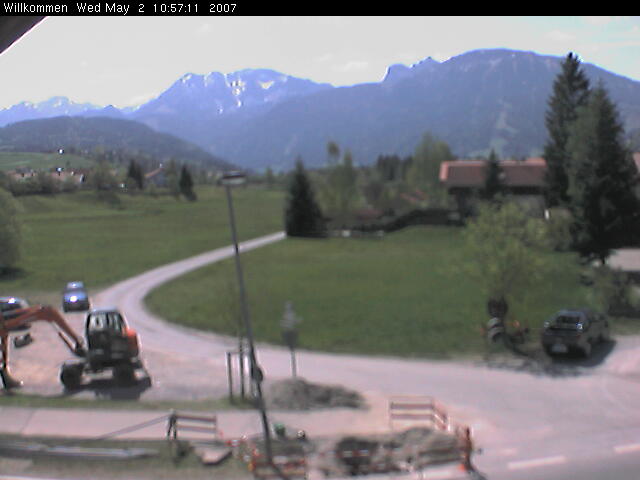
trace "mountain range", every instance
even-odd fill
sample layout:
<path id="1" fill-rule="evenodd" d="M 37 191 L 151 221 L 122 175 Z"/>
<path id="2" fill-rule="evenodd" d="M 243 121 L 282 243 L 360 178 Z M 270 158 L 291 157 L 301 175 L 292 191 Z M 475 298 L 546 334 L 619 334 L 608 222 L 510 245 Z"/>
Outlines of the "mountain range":
<path id="1" fill-rule="evenodd" d="M 156 98 L 136 108 L 121 109 L 74 103 L 64 98 L 56 97 L 40 104 L 22 103 L 0 111 L 0 126 L 18 121 L 62 115 L 81 117 L 107 116 L 116 119 L 140 122 L 157 131 L 174 135 L 234 164 L 253 169 L 273 168 L 279 170 L 290 169 L 298 155 L 311 167 L 326 164 L 326 145 L 330 140 L 351 151 L 356 163 L 370 164 L 381 154 L 411 155 L 424 133 L 429 132 L 448 143 L 455 155 L 465 158 L 488 153 L 492 147 L 502 158 L 539 155 L 546 140 L 545 114 L 554 79 L 559 71 L 562 58 L 521 51 L 495 49 L 472 51 L 441 62 L 428 58 L 411 66 L 391 65 L 382 81 L 345 87 L 336 87 L 264 69 L 248 69 L 228 74 L 213 72 L 205 75 L 185 74 Z M 601 81 L 616 104 L 627 133 L 631 136 L 640 136 L 640 83 L 583 62 L 582 67 L 594 86 Z"/>

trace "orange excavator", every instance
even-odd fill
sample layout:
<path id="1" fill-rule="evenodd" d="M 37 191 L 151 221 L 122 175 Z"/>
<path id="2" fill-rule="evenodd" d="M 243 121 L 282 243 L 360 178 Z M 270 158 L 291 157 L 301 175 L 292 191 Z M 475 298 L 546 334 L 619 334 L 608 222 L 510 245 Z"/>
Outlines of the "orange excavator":
<path id="1" fill-rule="evenodd" d="M 8 370 L 9 358 L 9 334 L 13 332 L 22 332 L 28 329 L 33 322 L 40 321 L 50 322 L 58 328 L 58 335 L 62 338 L 73 354 L 79 357 L 84 357 L 86 352 L 83 341 L 73 330 L 68 324 L 64 318 L 54 307 L 37 305 L 35 306 L 12 310 L 10 314 L 0 312 L 0 346 L 2 357 L 0 368 L 0 376 L 5 389 L 10 389 L 22 386 L 22 382 L 18 381 L 11 377 Z"/>
<path id="2" fill-rule="evenodd" d="M 118 309 L 94 309 L 87 314 L 85 325 L 86 346 L 82 338 L 74 332 L 59 311 L 52 307 L 38 305 L 31 307 L 0 311 L 0 336 L 2 359 L 0 366 L 0 374 L 5 390 L 19 387 L 23 384 L 11 377 L 8 370 L 9 356 L 9 333 L 20 332 L 29 328 L 32 323 L 39 321 L 51 322 L 57 328 L 59 336 L 77 359 L 65 362 L 60 369 L 60 379 L 66 389 L 71 390 L 79 388 L 84 373 L 100 373 L 111 369 L 114 378 L 118 383 L 130 385 L 136 381 L 135 370 L 143 367 L 139 357 L 139 348 L 137 332 L 128 326 Z M 13 341 L 15 346 L 23 346 L 31 342 L 27 335 Z"/>

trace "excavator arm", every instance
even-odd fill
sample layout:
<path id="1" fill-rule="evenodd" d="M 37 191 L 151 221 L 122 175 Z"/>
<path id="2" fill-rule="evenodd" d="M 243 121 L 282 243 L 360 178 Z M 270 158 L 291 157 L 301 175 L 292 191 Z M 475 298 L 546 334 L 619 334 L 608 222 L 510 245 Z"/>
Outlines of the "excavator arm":
<path id="1" fill-rule="evenodd" d="M 6 320 L 0 312 L 0 345 L 2 356 L 2 362 L 0 365 L 0 374 L 5 388 L 12 388 L 20 385 L 20 383 L 12 379 L 8 374 L 9 352 L 9 332 L 29 325 L 34 322 L 41 321 L 53 323 L 58 328 L 58 334 L 73 354 L 80 357 L 84 357 L 86 353 L 82 338 L 77 335 L 64 318 L 56 309 L 50 306 L 45 306 L 38 305 L 30 307 L 12 311 L 12 317 Z"/>

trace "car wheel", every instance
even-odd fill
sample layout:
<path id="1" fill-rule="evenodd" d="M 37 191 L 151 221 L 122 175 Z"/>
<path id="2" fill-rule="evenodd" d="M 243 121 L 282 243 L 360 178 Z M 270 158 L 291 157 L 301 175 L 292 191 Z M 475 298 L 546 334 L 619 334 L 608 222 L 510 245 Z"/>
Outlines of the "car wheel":
<path id="1" fill-rule="evenodd" d="M 611 339 L 610 331 L 609 328 L 607 328 L 603 330 L 603 332 L 600 337 L 600 341 L 603 342 L 609 342 Z"/>
<path id="2" fill-rule="evenodd" d="M 582 351 L 582 355 L 586 358 L 590 356 L 592 350 L 592 346 L 590 342 L 587 342 L 583 348 Z"/>

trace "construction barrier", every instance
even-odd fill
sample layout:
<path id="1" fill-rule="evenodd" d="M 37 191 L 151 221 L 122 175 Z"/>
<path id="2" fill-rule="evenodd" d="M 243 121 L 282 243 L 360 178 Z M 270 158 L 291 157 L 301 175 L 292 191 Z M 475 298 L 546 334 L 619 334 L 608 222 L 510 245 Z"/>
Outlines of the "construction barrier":
<path id="1" fill-rule="evenodd" d="M 393 431 L 399 422 L 407 423 L 405 422 L 428 424 L 440 430 L 449 430 L 449 418 L 446 411 L 433 397 L 425 396 L 396 396 L 390 398 L 389 405 L 389 421 L 390 427 Z"/>
<path id="2" fill-rule="evenodd" d="M 471 468 L 471 456 L 474 450 L 470 427 L 453 422 L 444 407 L 431 396 L 396 396 L 389 399 L 389 421 L 391 429 L 399 422 L 417 423 L 426 423 L 439 430 L 453 434 L 456 440 L 458 451 L 457 459 L 461 462 L 462 469 L 469 472 Z M 427 466 L 431 463 L 428 459 L 420 460 L 420 455 L 416 455 L 413 467 L 418 470 Z M 436 449 L 430 449 L 431 454 L 439 453 Z"/>
<path id="3" fill-rule="evenodd" d="M 166 436 L 169 439 L 177 441 L 178 437 L 179 431 L 197 432 L 205 435 L 206 439 L 214 440 L 218 440 L 222 433 L 218 428 L 217 415 L 196 415 L 179 413 L 172 410 L 168 417 L 168 422 Z"/>

